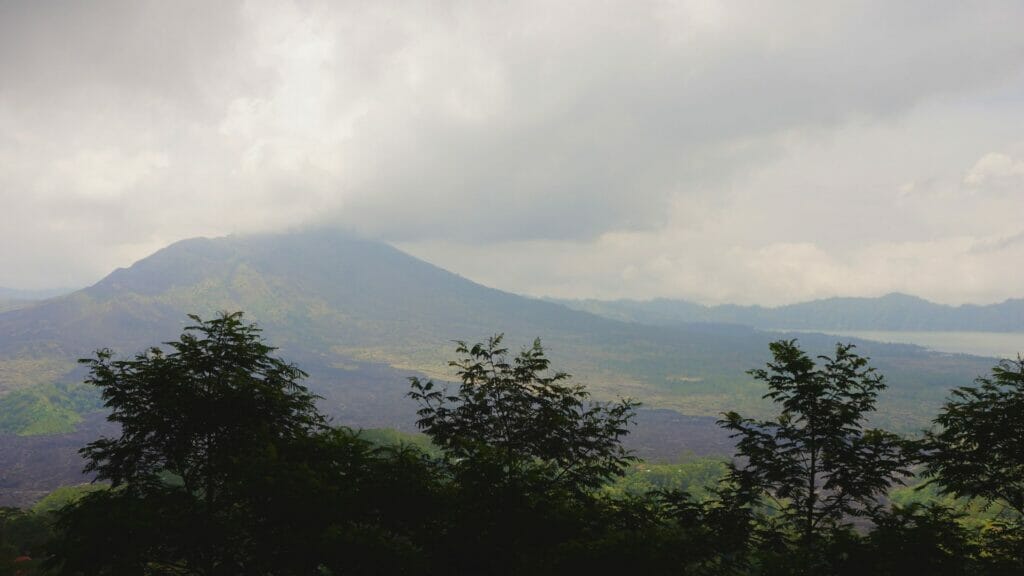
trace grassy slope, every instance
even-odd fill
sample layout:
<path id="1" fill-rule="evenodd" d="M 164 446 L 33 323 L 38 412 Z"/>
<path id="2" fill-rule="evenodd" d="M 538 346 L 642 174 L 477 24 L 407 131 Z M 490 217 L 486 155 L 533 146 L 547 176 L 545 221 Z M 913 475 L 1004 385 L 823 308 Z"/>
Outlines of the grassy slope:
<path id="1" fill-rule="evenodd" d="M 0 434 L 34 435 L 39 434 L 58 434 L 70 431 L 81 421 L 81 413 L 100 408 L 100 403 L 97 391 L 83 384 L 44 384 L 14 391 L 0 397 Z"/>

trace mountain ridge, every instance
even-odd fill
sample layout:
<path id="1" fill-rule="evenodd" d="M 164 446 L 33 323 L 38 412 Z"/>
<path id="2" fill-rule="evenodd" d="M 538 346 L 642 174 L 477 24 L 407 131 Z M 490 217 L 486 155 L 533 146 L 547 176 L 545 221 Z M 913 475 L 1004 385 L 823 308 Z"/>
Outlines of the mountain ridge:
<path id="1" fill-rule="evenodd" d="M 684 300 L 662 298 L 649 300 L 551 299 L 572 308 L 624 321 L 663 325 L 700 322 L 735 323 L 762 329 L 821 330 L 963 331 L 1024 332 L 1024 298 L 1011 298 L 999 303 L 986 305 L 964 304 L 953 306 L 935 303 L 913 295 L 894 292 L 878 297 L 834 297 L 774 307 L 727 304 L 708 306 Z"/>

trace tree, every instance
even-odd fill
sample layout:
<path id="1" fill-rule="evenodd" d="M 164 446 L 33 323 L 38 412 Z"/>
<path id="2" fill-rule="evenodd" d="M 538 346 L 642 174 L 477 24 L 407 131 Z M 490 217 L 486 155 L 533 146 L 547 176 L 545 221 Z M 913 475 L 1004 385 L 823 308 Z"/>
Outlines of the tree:
<path id="1" fill-rule="evenodd" d="M 550 489 L 564 488 L 577 492 L 595 488 L 613 476 L 621 475 L 628 464 L 636 459 L 620 444 L 635 416 L 637 402 L 627 399 L 614 403 L 593 403 L 583 385 L 568 384 L 569 375 L 563 372 L 547 373 L 550 364 L 538 339 L 510 360 L 507 348 L 501 346 L 503 336 L 499 334 L 482 343 L 471 345 L 458 340 L 456 352 L 462 356 L 448 364 L 456 368 L 461 384 L 454 394 L 435 388 L 434 382 L 412 377 L 410 396 L 420 404 L 417 424 L 451 459 L 469 464 L 489 463 L 497 465 L 506 480 L 512 480 L 536 473 Z"/>
<path id="2" fill-rule="evenodd" d="M 936 428 L 927 432 L 924 442 L 925 475 L 945 493 L 970 498 L 980 498 L 989 505 L 999 503 L 1004 507 L 1005 517 L 986 532 L 986 556 L 994 565 L 987 568 L 989 573 L 1019 573 L 1024 570 L 1024 357 L 1016 360 L 1001 360 L 992 370 L 990 376 L 977 378 L 974 386 L 966 386 L 955 389 L 934 421 Z"/>
<path id="3" fill-rule="evenodd" d="M 100 388 L 104 405 L 112 411 L 107 419 L 120 425 L 120 437 L 96 440 L 81 450 L 88 462 L 85 470 L 116 487 L 138 490 L 165 483 L 169 475 L 181 481 L 187 493 L 201 497 L 207 507 L 215 511 L 220 497 L 232 481 L 230 471 L 240 459 L 265 451 L 271 443 L 305 436 L 326 426 L 315 405 L 316 396 L 298 382 L 307 375 L 297 367 L 270 355 L 275 349 L 262 341 L 259 327 L 243 322 L 241 311 L 206 321 L 195 315 L 189 315 L 196 324 L 187 327 L 178 341 L 166 343 L 171 353 L 154 347 L 130 360 L 114 360 L 110 349 L 99 350 L 94 359 L 82 359 L 90 374 L 86 382 Z"/>
<path id="4" fill-rule="evenodd" d="M 613 506 L 599 498 L 595 489 L 636 460 L 620 443 L 634 417 L 635 402 L 624 400 L 614 403 L 594 403 L 582 385 L 568 384 L 568 374 L 549 371 L 550 364 L 538 339 L 513 357 L 503 345 L 500 334 L 481 344 L 456 343 L 457 359 L 448 363 L 456 369 L 461 382 L 455 391 L 438 389 L 433 382 L 411 377 L 410 396 L 420 404 L 418 425 L 442 451 L 453 492 L 447 530 L 440 544 L 445 562 L 436 572 L 450 574 L 526 574 L 565 573 L 563 562 L 571 562 L 597 541 L 609 543 L 607 551 L 622 559 L 626 551 L 604 539 L 618 530 L 609 520 Z"/>
<path id="5" fill-rule="evenodd" d="M 38 574 L 38 562 L 31 558 L 38 558 L 43 551 L 43 547 L 49 536 L 50 528 L 47 519 L 42 516 L 29 511 L 15 508 L 0 507 L 0 576 L 10 576 Z"/>
<path id="6" fill-rule="evenodd" d="M 64 527 L 54 560 L 70 572 L 80 568 L 87 573 L 141 573 L 141 566 L 174 566 L 203 574 L 258 573 L 248 567 L 260 555 L 259 542 L 252 532 L 261 525 L 262 511 L 258 500 L 267 495 L 252 493 L 253 478 L 273 477 L 293 452 L 326 430 L 325 420 L 315 407 L 316 397 L 299 382 L 305 375 L 300 369 L 272 355 L 274 348 L 264 343 L 256 326 L 243 322 L 241 311 L 206 320 L 196 316 L 177 341 L 167 343 L 168 352 L 154 347 L 128 360 L 115 360 L 110 350 L 99 350 L 94 358 L 81 360 L 90 369 L 87 382 L 100 387 L 110 420 L 120 426 L 120 435 L 91 442 L 81 451 L 87 460 L 86 469 L 111 485 L 111 490 L 87 496 L 64 511 L 58 526 Z M 106 525 L 107 541 L 93 531 Z M 107 554 L 95 555 L 97 543 L 102 543 Z"/>
<path id="7" fill-rule="evenodd" d="M 852 345 L 837 344 L 834 357 L 820 356 L 821 367 L 798 347 L 795 340 L 770 343 L 773 360 L 764 368 L 749 371 L 755 379 L 766 383 L 770 391 L 764 396 L 782 407 L 779 415 L 775 420 L 755 421 L 729 411 L 720 423 L 736 438 L 740 463 L 734 463 L 730 473 L 732 482 L 760 488 L 779 510 L 781 517 L 795 534 L 805 562 L 811 562 L 818 549 L 817 534 L 840 528 L 848 517 L 867 515 L 877 508 L 877 499 L 893 484 L 909 474 L 902 441 L 893 434 L 864 427 L 866 415 L 874 409 L 877 394 L 885 386 L 881 375 L 868 365 L 868 360 L 856 354 Z"/>
<path id="8" fill-rule="evenodd" d="M 874 528 L 866 537 L 860 560 L 851 562 L 858 569 L 852 570 L 847 566 L 847 573 L 871 574 L 881 576 L 899 576 L 916 573 L 937 576 L 954 576 L 972 573 L 969 568 L 978 551 L 977 546 L 970 539 L 971 534 L 960 521 L 962 516 L 938 503 L 921 504 L 913 503 L 905 507 L 895 506 L 873 516 Z M 979 571 L 978 574 L 989 574 L 989 571 Z"/>
<path id="9" fill-rule="evenodd" d="M 939 430 L 931 430 L 926 436 L 926 474 L 946 492 L 961 496 L 981 498 L 991 503 L 999 502 L 1015 512 L 1019 518 L 1024 516 L 1024 357 L 1015 361 L 1003 360 L 993 368 L 991 376 L 978 378 L 975 385 L 956 388 L 934 421 Z"/>

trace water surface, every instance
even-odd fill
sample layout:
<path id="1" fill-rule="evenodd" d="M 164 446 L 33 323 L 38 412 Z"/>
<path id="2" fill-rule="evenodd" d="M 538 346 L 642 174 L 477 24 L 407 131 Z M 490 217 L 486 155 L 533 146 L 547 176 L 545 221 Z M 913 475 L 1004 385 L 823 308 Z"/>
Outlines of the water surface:
<path id="1" fill-rule="evenodd" d="M 960 353 L 1001 358 L 1016 358 L 1019 353 L 1024 355 L 1024 332 L 910 331 L 853 331 L 822 329 L 813 330 L 784 330 L 788 332 L 813 332 L 845 337 L 850 337 L 889 343 L 916 344 L 935 351 L 951 353 Z"/>

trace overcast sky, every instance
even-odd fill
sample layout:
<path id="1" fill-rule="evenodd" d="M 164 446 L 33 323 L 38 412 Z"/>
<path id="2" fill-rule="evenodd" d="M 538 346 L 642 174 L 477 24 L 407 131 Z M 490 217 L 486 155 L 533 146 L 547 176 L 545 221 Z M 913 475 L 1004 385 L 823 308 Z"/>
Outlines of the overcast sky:
<path id="1" fill-rule="evenodd" d="M 441 2 L 49 2 L 0 0 L 0 286 L 27 288 L 87 285 L 173 241 L 193 236 L 270 231 L 328 224 L 354 228 L 487 285 L 522 293 L 564 297 L 676 297 L 700 301 L 778 304 L 836 295 L 878 295 L 897 290 L 948 303 L 991 302 L 1024 295 L 1024 2 L 821 2 L 591 1 Z"/>

